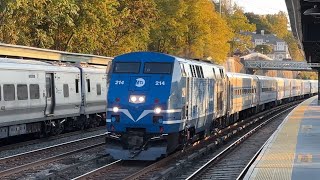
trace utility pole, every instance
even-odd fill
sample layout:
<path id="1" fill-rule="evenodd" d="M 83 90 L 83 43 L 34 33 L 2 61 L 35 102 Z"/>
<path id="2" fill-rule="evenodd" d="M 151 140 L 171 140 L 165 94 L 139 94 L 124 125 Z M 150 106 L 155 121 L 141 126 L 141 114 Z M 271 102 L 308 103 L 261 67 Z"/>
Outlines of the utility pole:
<path id="1" fill-rule="evenodd" d="M 219 0 L 219 9 L 220 17 L 222 14 L 222 2 L 221 1 L 223 0 Z"/>

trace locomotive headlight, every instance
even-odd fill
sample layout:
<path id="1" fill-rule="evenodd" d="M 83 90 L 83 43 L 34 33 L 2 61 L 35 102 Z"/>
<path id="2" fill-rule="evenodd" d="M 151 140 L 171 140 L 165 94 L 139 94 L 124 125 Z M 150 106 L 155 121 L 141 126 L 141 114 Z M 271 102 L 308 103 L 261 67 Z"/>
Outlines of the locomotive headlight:
<path id="1" fill-rule="evenodd" d="M 117 107 L 113 107 L 113 112 L 117 113 L 119 110 L 119 108 Z"/>
<path id="2" fill-rule="evenodd" d="M 141 103 L 145 101 L 145 97 L 144 96 L 140 96 L 138 100 L 139 100 L 140 104 Z"/>
<path id="3" fill-rule="evenodd" d="M 156 107 L 154 110 L 155 115 L 156 114 L 160 114 L 161 112 L 161 108 L 160 107 Z"/>
<path id="4" fill-rule="evenodd" d="M 135 96 L 130 96 L 130 101 L 134 103 L 137 101 L 137 97 Z"/>
<path id="5" fill-rule="evenodd" d="M 134 95 L 130 95 L 129 100 L 129 102 L 137 104 L 140 103 L 144 103 L 145 101 L 145 96 Z"/>

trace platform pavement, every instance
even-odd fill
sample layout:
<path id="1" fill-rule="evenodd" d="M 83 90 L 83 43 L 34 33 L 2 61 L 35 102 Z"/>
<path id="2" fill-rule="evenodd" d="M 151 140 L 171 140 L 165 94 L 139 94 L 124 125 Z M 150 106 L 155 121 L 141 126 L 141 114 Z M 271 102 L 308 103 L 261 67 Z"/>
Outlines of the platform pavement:
<path id="1" fill-rule="evenodd" d="M 262 151 L 256 160 L 249 169 L 244 179 L 266 180 L 275 179 L 283 180 L 288 179 L 297 180 L 320 179 L 320 107 L 318 104 L 318 99 L 316 95 L 304 101 L 291 112 L 278 128 L 274 134 L 270 137 Z"/>

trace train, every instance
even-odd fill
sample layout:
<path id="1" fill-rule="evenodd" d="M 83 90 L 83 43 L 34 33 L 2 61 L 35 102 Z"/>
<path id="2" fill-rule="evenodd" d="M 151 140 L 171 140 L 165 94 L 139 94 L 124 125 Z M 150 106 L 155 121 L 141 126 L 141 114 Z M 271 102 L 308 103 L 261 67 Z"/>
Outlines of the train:
<path id="1" fill-rule="evenodd" d="M 131 160 L 156 160 L 185 147 L 201 139 L 209 136 L 213 133 L 253 114 L 281 104 L 315 95 L 318 90 L 318 82 L 311 80 L 302 80 L 233 73 L 226 73 L 224 67 L 206 61 L 192 60 L 155 52 L 132 52 L 115 57 L 110 66 L 108 76 L 107 108 L 106 121 L 107 125 L 106 150 L 114 159 Z"/>
<path id="2" fill-rule="evenodd" d="M 39 135 L 55 135 L 67 130 L 83 129 L 89 127 L 94 127 L 105 123 L 106 104 L 105 100 L 107 91 L 106 86 L 107 76 L 106 71 L 106 67 L 80 63 L 76 64 L 56 62 L 44 62 L 33 60 L 6 58 L 0 58 L 0 94 L 0 140 L 22 135 L 32 134 Z"/>

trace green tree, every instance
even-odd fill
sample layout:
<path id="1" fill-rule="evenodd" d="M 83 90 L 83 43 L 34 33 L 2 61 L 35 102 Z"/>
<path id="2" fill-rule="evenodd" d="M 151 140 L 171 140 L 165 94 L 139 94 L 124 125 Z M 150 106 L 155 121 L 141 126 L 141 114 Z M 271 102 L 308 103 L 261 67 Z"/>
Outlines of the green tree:
<path id="1" fill-rule="evenodd" d="M 0 38 L 2 42 L 16 44 L 67 51 L 105 55 L 111 56 L 130 51 L 139 50 L 146 50 L 149 42 L 149 34 L 156 13 L 155 4 L 152 0 L 134 0 L 130 1 L 102 0 L 27 0 L 20 0 L 16 1 L 1 2 L 0 7 L 0 20 L 2 23 L 0 26 Z"/>
<path id="2" fill-rule="evenodd" d="M 261 30 L 264 30 L 266 34 L 270 34 L 271 33 L 270 30 L 270 26 L 271 26 L 269 22 L 267 20 L 265 16 L 257 15 L 259 14 L 249 13 L 245 13 L 245 15 L 247 18 L 249 22 L 249 23 L 257 25 L 256 26 L 256 33 L 259 34 L 261 33 Z"/>
<path id="3" fill-rule="evenodd" d="M 66 46 L 66 40 L 70 32 L 75 26 L 73 19 L 77 16 L 78 7 L 73 0 L 50 1 L 50 0 L 21 0 L 17 1 L 12 1 L 6 5 L 4 17 L 6 19 L 3 25 L 2 23 L 1 29 L 12 33 L 2 34 L 2 40 L 7 43 L 19 44 L 44 48 L 48 48 L 61 50 L 65 50 Z"/>
<path id="4" fill-rule="evenodd" d="M 154 24 L 157 16 L 157 11 L 155 2 L 152 0 L 130 0 L 132 1 L 124 0 L 119 0 L 119 6 L 117 9 L 119 14 L 113 26 L 114 32 L 109 38 L 113 41 L 110 43 L 109 54 L 115 55 L 126 52 L 142 50 L 147 50 L 148 46 L 150 42 L 150 31 Z"/>
<path id="5" fill-rule="evenodd" d="M 105 52 L 107 47 L 109 47 L 109 41 L 108 36 L 114 32 L 113 27 L 114 22 L 117 17 L 118 19 L 116 7 L 120 4 L 115 0 L 76 0 L 79 7 L 78 16 L 75 20 L 76 28 L 72 32 L 71 36 L 68 40 L 68 44 L 67 51 L 86 53 L 94 54 L 112 56 Z"/>
<path id="6" fill-rule="evenodd" d="M 71 51 L 75 51 L 79 42 L 86 42 L 80 45 L 80 52 L 91 53 L 102 55 L 113 56 L 131 51 L 146 50 L 149 42 L 149 33 L 154 21 L 156 15 L 155 2 L 148 0 L 119 1 L 113 0 L 103 0 L 105 1 L 97 0 L 81 0 L 80 11 L 80 16 L 77 22 L 79 31 L 76 32 L 72 47 L 74 47 Z"/>
<path id="7" fill-rule="evenodd" d="M 291 56 L 293 60 L 302 60 L 304 59 L 302 50 L 300 48 L 299 50 L 298 41 L 293 37 L 292 32 L 288 31 L 287 24 L 288 26 L 288 22 L 286 14 L 284 12 L 280 12 L 276 14 L 262 15 L 258 15 L 251 13 L 246 13 L 246 15 L 250 22 L 253 23 L 257 24 L 257 33 L 260 33 L 260 30 L 265 30 L 266 33 L 270 33 L 275 34 L 281 39 L 282 39 L 288 44 L 288 48 Z"/>
<path id="8" fill-rule="evenodd" d="M 266 18 L 270 24 L 270 32 L 277 35 L 280 39 L 283 39 L 288 33 L 288 20 L 286 14 L 284 12 L 280 11 L 279 13 L 272 15 L 267 15 Z"/>
<path id="9" fill-rule="evenodd" d="M 273 47 L 269 45 L 257 45 L 255 48 L 255 52 L 259 52 L 263 54 L 268 54 L 272 53 L 273 49 Z"/>
<path id="10" fill-rule="evenodd" d="M 181 53 L 181 49 L 184 45 L 184 34 L 187 30 L 187 26 L 184 17 L 187 9 L 187 5 L 184 1 L 176 0 L 157 0 L 156 2 L 158 11 L 158 15 L 156 21 L 157 22 L 154 27 L 151 31 L 151 37 L 152 41 L 149 45 L 149 49 L 155 51 L 167 53 L 172 54 L 177 54 Z"/>
<path id="11" fill-rule="evenodd" d="M 248 48 L 252 48 L 251 37 L 242 33 L 245 32 L 252 32 L 256 30 L 255 24 L 251 24 L 245 15 L 242 9 L 236 6 L 235 5 L 234 12 L 231 14 L 227 14 L 226 18 L 229 26 L 232 30 L 234 35 L 230 43 L 231 45 L 231 50 L 232 54 L 236 50 L 243 52 L 244 51 Z"/>

